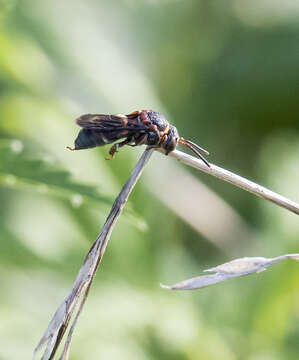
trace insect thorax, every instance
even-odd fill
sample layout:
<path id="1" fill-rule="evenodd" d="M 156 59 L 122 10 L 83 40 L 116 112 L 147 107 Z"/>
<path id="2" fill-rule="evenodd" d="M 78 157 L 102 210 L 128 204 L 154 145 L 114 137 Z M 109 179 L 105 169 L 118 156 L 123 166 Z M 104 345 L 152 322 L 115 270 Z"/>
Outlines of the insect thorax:
<path id="1" fill-rule="evenodd" d="M 148 111 L 147 114 L 147 115 L 149 119 L 152 123 L 153 124 L 157 126 L 159 131 L 163 131 L 166 129 L 168 122 L 165 117 L 161 114 L 157 112 L 152 111 Z"/>

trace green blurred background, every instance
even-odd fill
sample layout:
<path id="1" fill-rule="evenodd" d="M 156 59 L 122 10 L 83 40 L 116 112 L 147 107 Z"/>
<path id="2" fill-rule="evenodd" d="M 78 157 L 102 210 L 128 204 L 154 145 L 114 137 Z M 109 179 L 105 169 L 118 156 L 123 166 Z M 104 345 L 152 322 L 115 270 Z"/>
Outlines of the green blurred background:
<path id="1" fill-rule="evenodd" d="M 179 129 L 181 134 L 211 151 L 210 161 L 260 183 L 299 202 L 298 180 L 299 176 L 299 5 L 298 1 L 254 0 L 172 0 L 66 1 L 0 0 L 0 345 L 0 360 L 28 359 L 57 307 L 69 291 L 86 254 L 102 226 L 112 204 L 143 149 L 123 148 L 114 161 L 104 162 L 108 147 L 73 153 L 64 148 L 72 144 L 78 131 L 73 119 L 84 113 L 127 113 L 145 108 L 160 111 Z M 70 359 L 164 359 L 221 359 L 278 360 L 299 358 L 299 268 L 297 263 L 287 262 L 276 265 L 264 273 L 234 280 L 209 288 L 191 292 L 169 292 L 159 287 L 159 282 L 170 284 L 199 274 L 205 268 L 245 255 L 273 257 L 284 253 L 299 252 L 299 222 L 296 216 L 239 189 L 191 169 L 157 153 L 152 158 L 130 199 L 128 206 L 115 229 L 75 333 Z"/>

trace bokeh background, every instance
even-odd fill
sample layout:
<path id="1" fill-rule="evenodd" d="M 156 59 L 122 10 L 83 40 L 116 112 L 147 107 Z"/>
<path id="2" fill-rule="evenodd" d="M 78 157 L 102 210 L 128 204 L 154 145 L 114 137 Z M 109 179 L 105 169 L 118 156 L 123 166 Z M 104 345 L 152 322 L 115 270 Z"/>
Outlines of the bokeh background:
<path id="1" fill-rule="evenodd" d="M 84 113 L 128 113 L 137 109 L 152 108 L 165 114 L 185 138 L 191 139 L 211 151 L 210 161 L 264 185 L 299 202 L 299 70 L 299 2 L 290 0 L 201 0 L 115 0 L 50 0 L 0 0 L 0 340 L 0 360 L 28 359 L 57 307 L 69 291 L 85 255 L 101 228 L 113 202 L 143 149 L 124 147 L 113 162 L 104 162 L 108 147 L 73 153 L 64 148 L 72 144 L 78 131 L 73 119 Z M 157 153 L 152 158 L 130 199 L 128 206 L 113 233 L 73 339 L 71 359 L 157 359 L 290 360 L 299 358 L 299 268 L 297 262 L 287 261 L 276 265 L 264 273 L 234 280 L 195 292 L 169 292 L 158 287 L 160 282 L 169 284 L 200 274 L 203 269 L 245 255 L 273 257 L 284 253 L 299 252 L 299 221 L 297 216 L 230 185 L 186 167 Z"/>

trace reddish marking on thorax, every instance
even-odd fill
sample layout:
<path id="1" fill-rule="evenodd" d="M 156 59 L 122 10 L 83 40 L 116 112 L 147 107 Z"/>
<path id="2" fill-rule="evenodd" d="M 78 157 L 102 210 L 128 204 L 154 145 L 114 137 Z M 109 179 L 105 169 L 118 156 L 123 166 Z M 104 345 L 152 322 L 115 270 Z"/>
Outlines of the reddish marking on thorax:
<path id="1" fill-rule="evenodd" d="M 148 116 L 148 112 L 147 110 L 143 110 L 140 112 L 140 116 L 141 122 L 142 122 L 147 125 L 149 125 L 149 128 L 154 131 L 158 131 L 158 129 L 157 125 L 152 124 L 152 123 Z"/>
<path id="2" fill-rule="evenodd" d="M 148 117 L 147 112 L 147 110 L 143 110 L 140 112 L 140 116 L 141 122 L 142 122 L 146 124 L 150 124 L 151 122 Z"/>

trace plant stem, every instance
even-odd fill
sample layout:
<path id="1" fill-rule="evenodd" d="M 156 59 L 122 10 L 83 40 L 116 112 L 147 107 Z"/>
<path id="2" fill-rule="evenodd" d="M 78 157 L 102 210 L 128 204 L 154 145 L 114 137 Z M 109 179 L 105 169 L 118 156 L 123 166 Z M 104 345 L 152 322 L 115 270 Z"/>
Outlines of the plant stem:
<path id="1" fill-rule="evenodd" d="M 60 343 L 69 325 L 70 319 L 81 298 L 81 301 L 73 322 L 68 334 L 60 360 L 64 360 L 68 359 L 72 335 L 78 319 L 88 295 L 89 290 L 96 273 L 99 264 L 104 254 L 105 250 L 113 229 L 125 205 L 131 192 L 136 184 L 153 152 L 153 149 L 146 149 L 133 170 L 130 177 L 117 197 L 114 203 L 103 227 L 100 233 L 94 242 L 87 255 L 74 283 L 72 290 L 58 308 L 55 313 L 49 325 L 39 343 L 34 351 L 33 359 L 44 344 L 47 344 L 41 360 L 49 360 L 53 359 Z"/>
<path id="2" fill-rule="evenodd" d="M 258 196 L 263 198 L 276 204 L 296 214 L 299 214 L 299 204 L 283 196 L 268 189 L 245 178 L 235 174 L 227 170 L 213 164 L 209 167 L 201 160 L 178 150 L 174 150 L 168 155 L 187 165 L 202 171 L 206 173 L 228 182 Z M 156 149 L 161 152 L 164 153 L 162 149 Z"/>

